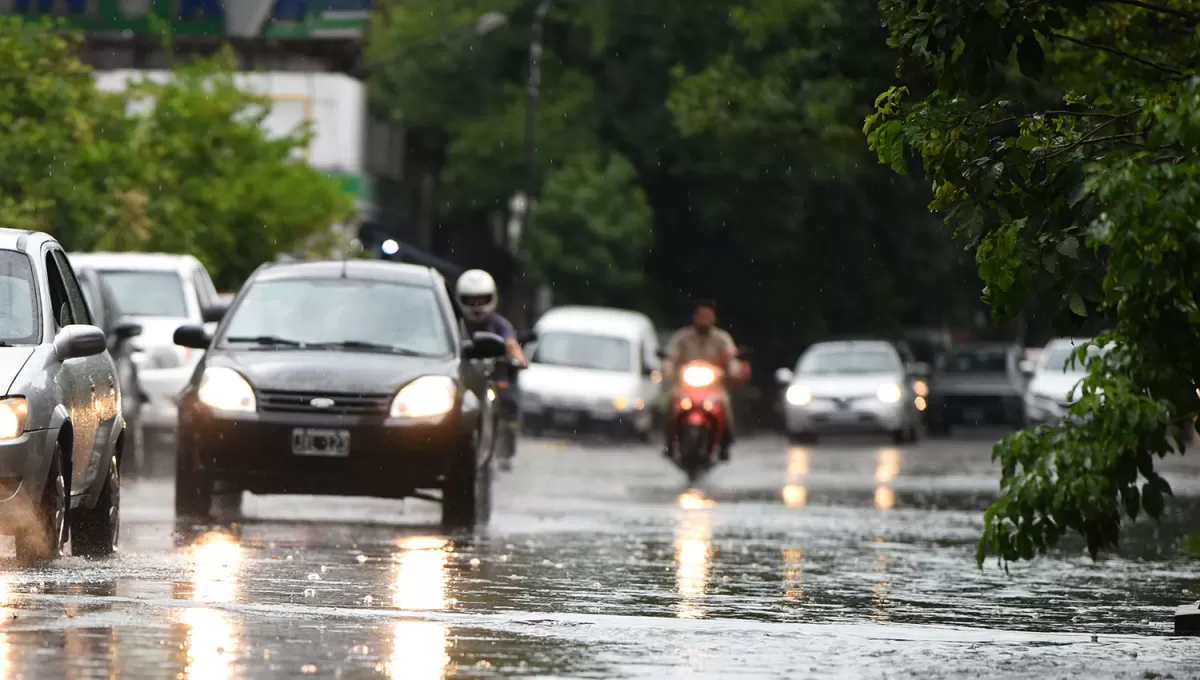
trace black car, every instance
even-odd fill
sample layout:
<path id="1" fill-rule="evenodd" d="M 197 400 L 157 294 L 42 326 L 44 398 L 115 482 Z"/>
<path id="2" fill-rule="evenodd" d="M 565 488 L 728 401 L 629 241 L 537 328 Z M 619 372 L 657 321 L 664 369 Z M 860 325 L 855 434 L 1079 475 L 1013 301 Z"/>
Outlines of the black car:
<path id="1" fill-rule="evenodd" d="M 1023 395 L 1026 381 L 1019 368 L 1025 350 L 1015 345 L 981 343 L 952 346 L 938 356 L 929 385 L 928 409 L 927 414 L 929 431 L 933 434 L 948 434 L 951 427 L 958 425 L 1004 425 L 1019 426 L 1023 423 L 1024 411 Z"/>
<path id="2" fill-rule="evenodd" d="M 224 507 L 236 512 L 242 491 L 266 494 L 324 494 L 441 500 L 443 523 L 457 527 L 485 523 L 490 516 L 494 407 L 477 361 L 504 355 L 504 340 L 490 332 L 463 339 L 442 276 L 428 267 L 370 260 L 265 264 L 246 282 L 211 338 L 201 326 L 181 326 L 174 335 L 177 345 L 207 350 L 180 399 L 176 481 L 176 512 L 180 517 L 210 519 L 215 495 L 222 497 Z M 423 492 L 440 488 L 440 497 Z"/>

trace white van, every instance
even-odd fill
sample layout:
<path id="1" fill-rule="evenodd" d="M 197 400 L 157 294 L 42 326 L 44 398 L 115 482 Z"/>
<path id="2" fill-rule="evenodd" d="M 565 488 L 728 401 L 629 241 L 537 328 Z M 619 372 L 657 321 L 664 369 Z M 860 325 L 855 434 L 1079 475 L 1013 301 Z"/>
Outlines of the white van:
<path id="1" fill-rule="evenodd" d="M 650 440 L 657 422 L 658 391 L 661 379 L 657 336 L 652 322 L 646 315 L 631 311 L 599 307 L 566 306 L 549 310 L 535 325 L 536 340 L 529 346 L 530 365 L 519 376 L 522 416 L 526 430 L 534 434 L 547 430 L 567 431 L 577 433 L 596 432 L 615 437 L 633 436 L 643 441 Z"/>

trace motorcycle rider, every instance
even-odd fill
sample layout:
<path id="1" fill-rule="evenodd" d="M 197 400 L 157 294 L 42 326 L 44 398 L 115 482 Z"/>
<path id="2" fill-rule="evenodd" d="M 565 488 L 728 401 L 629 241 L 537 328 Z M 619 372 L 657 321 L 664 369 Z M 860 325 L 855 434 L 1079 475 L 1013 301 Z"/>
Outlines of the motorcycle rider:
<path id="1" fill-rule="evenodd" d="M 729 374 L 735 374 L 739 366 L 736 358 L 737 346 L 729 333 L 716 327 L 716 302 L 702 298 L 694 303 L 692 324 L 677 331 L 668 342 L 663 374 L 671 379 L 668 385 L 674 388 L 679 378 L 679 368 L 691 361 L 706 361 L 724 369 Z M 730 448 L 733 441 L 733 416 L 731 408 L 726 408 L 726 424 L 725 433 L 719 452 L 719 461 L 728 462 L 730 458 Z M 674 423 L 668 417 L 665 421 L 665 455 L 670 457 Z M 727 406 L 731 403 L 726 388 L 724 400 Z"/>
<path id="2" fill-rule="evenodd" d="M 521 369 L 528 366 L 514 327 L 506 318 L 496 312 L 498 301 L 497 286 L 492 276 L 479 268 L 465 271 L 458 279 L 455 288 L 455 300 L 463 315 L 466 328 L 469 333 L 490 332 L 499 336 L 504 340 L 508 358 Z M 506 427 L 515 429 L 519 422 L 519 402 L 515 371 L 509 377 L 506 387 L 498 390 L 497 397 L 500 403 Z"/>

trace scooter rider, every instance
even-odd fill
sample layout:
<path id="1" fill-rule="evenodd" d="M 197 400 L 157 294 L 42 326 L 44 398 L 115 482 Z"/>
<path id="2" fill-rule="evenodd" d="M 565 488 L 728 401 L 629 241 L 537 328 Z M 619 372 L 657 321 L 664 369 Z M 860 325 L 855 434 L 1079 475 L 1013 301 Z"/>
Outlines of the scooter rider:
<path id="1" fill-rule="evenodd" d="M 503 338 L 509 359 L 521 369 L 528 366 L 513 325 L 504 317 L 497 313 L 498 293 L 494 278 L 484 270 L 472 269 L 463 273 L 456 282 L 455 299 L 463 315 L 468 332 L 491 332 Z M 508 381 L 508 387 L 500 390 L 497 396 L 503 410 L 506 424 L 515 428 L 519 419 L 519 404 L 515 372 Z"/>
<path id="2" fill-rule="evenodd" d="M 715 326 L 717 318 L 715 301 L 705 299 L 694 302 L 692 325 L 682 328 L 673 335 L 667 345 L 664 375 L 669 377 L 672 388 L 677 384 L 679 368 L 690 361 L 707 361 L 732 373 L 737 370 L 737 346 L 729 333 Z M 730 449 L 733 439 L 733 418 L 732 409 L 726 409 L 726 423 L 725 434 L 719 453 L 719 459 L 725 463 L 730 460 Z M 673 434 L 673 424 L 668 417 L 665 421 L 665 455 L 671 456 L 671 441 Z M 725 403 L 730 404 L 727 388 L 725 394 Z"/>

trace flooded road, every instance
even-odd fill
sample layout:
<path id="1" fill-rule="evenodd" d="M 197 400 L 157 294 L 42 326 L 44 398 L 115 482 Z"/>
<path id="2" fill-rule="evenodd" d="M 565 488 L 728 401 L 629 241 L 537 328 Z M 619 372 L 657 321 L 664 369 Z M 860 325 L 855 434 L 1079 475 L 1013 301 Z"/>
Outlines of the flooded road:
<path id="1" fill-rule="evenodd" d="M 902 448 L 868 441 L 791 448 L 777 438 L 741 441 L 731 465 L 718 469 L 701 489 L 687 490 L 680 475 L 653 449 L 523 441 L 514 471 L 498 478 L 493 523 L 477 537 L 439 534 L 436 507 L 428 503 L 298 497 L 247 498 L 245 520 L 226 528 L 176 534 L 169 479 L 128 483 L 123 494 L 123 556 L 100 564 L 69 557 L 41 570 L 0 570 L 0 678 L 343 678 L 544 677 L 649 678 L 950 677 L 1089 678 L 1200 677 L 1200 639 L 1167 637 L 1176 605 L 1200 599 L 1200 560 L 1182 552 L 1183 535 L 1200 532 L 1200 460 L 1175 461 L 1166 474 L 1180 497 L 1163 525 L 1141 522 L 1129 531 L 1124 553 L 1093 564 L 1078 544 L 1006 574 L 993 564 L 976 570 L 972 557 L 982 513 L 998 484 L 987 441 L 940 441 Z"/>

